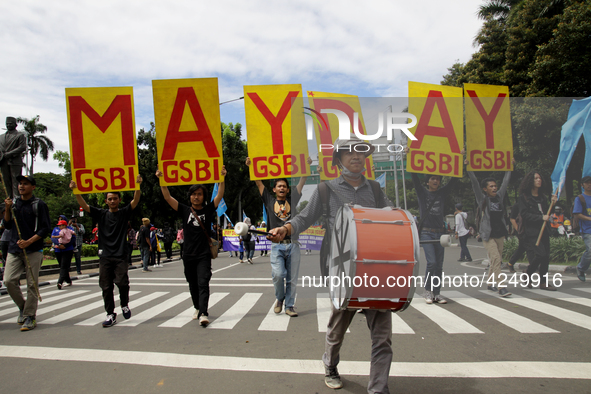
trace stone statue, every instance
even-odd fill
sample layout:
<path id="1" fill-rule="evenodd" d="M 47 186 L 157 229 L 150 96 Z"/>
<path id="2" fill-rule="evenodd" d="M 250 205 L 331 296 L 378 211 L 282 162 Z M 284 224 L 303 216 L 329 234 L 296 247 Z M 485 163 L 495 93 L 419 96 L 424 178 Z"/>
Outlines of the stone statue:
<path id="1" fill-rule="evenodd" d="M 25 134 L 16 130 L 17 124 L 15 117 L 6 117 L 6 124 L 7 132 L 0 135 L 0 168 L 5 185 L 10 198 L 13 198 L 19 195 L 18 188 L 18 182 L 15 177 L 22 175 L 23 159 L 23 154 L 26 150 L 26 138 Z"/>

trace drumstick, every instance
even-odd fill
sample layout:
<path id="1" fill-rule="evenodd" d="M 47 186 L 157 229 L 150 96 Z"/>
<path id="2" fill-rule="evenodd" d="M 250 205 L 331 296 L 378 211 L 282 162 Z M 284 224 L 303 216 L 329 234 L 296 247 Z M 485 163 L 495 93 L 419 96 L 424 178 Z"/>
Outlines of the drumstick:
<path id="1" fill-rule="evenodd" d="M 248 233 L 250 233 L 262 235 L 274 235 L 270 233 L 258 230 L 250 230 L 248 225 L 243 222 L 239 222 L 235 225 L 234 229 L 237 235 L 244 236 Z"/>
<path id="2" fill-rule="evenodd" d="M 537 241 L 535 245 L 538 246 L 539 246 L 545 228 L 547 223 L 547 221 L 544 221 L 539 234 Z M 551 212 L 555 202 L 553 201 L 552 200 L 547 213 L 547 216 L 549 216 Z M 557 196 L 559 188 L 557 187 L 556 191 L 554 195 Z"/>

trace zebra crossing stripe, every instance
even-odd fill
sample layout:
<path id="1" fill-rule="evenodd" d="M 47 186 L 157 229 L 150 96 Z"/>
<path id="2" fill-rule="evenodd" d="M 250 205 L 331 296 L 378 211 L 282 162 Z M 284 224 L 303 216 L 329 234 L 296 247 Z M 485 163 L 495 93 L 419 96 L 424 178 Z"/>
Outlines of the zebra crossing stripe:
<path id="1" fill-rule="evenodd" d="M 591 299 L 587 298 L 576 297 L 576 296 L 561 292 L 555 291 L 557 292 L 552 292 L 552 298 L 558 299 L 564 301 L 588 307 L 591 307 Z M 537 289 L 528 290 L 538 295 L 549 296 L 548 291 Z"/>
<path id="2" fill-rule="evenodd" d="M 287 331 L 289 322 L 291 318 L 286 314 L 282 310 L 282 313 L 277 314 L 273 311 L 277 301 L 278 300 L 274 300 L 267 314 L 264 319 L 261 323 L 258 329 L 260 331 Z"/>
<path id="3" fill-rule="evenodd" d="M 70 361 L 164 367 L 200 370 L 243 371 L 251 372 L 284 373 L 319 375 L 325 374 L 322 360 L 262 358 L 151 352 L 76 348 L 0 345 L 0 357 L 24 359 Z M 581 362 L 529 361 L 451 362 L 395 362 L 391 364 L 390 377 L 469 378 L 477 379 L 490 378 L 533 378 L 538 379 L 542 376 L 546 379 L 591 379 L 591 363 Z M 370 371 L 370 362 L 366 361 L 341 361 L 339 365 L 340 375 L 368 376 Z"/>
<path id="4" fill-rule="evenodd" d="M 591 317 L 559 307 L 535 300 L 519 296 L 514 295 L 511 297 L 502 299 L 506 301 L 521 306 L 549 315 L 555 318 L 586 329 L 591 330 Z"/>
<path id="5" fill-rule="evenodd" d="M 58 291 L 60 294 L 56 296 L 44 299 L 43 305 L 56 301 L 67 298 L 73 297 L 82 294 L 89 292 L 87 290 L 67 291 Z M 0 316 L 11 314 L 18 314 L 18 308 L 14 309 L 15 308 L 9 308 L 0 312 Z M 10 318 L 9 321 L 0 321 L 0 323 L 5 323 L 14 322 Z M 11 303 L 16 307 L 15 302 Z"/>
<path id="6" fill-rule="evenodd" d="M 129 320 L 125 320 L 120 323 L 121 327 L 122 326 L 134 327 L 152 318 L 186 300 L 190 298 L 190 292 L 183 292 L 156 305 L 133 316 L 133 318 Z"/>
<path id="7" fill-rule="evenodd" d="M 224 313 L 212 322 L 208 327 L 214 329 L 232 329 L 250 310 L 259 299 L 263 293 L 245 293 L 237 302 Z"/>
<path id="8" fill-rule="evenodd" d="M 452 334 L 469 333 L 477 333 L 481 334 L 484 333 L 463 319 L 445 309 L 436 305 L 430 305 L 419 302 L 416 302 L 410 305 L 412 307 L 420 312 L 430 319 L 448 333 Z"/>
<path id="9" fill-rule="evenodd" d="M 132 309 L 132 313 L 134 307 L 140 306 L 153 300 L 163 295 L 168 294 L 168 292 L 155 292 L 150 294 L 149 294 L 136 300 L 130 300 L 130 308 Z M 75 324 L 81 326 L 92 326 L 100 324 L 104 319 L 106 315 L 104 312 L 95 316 Z M 120 303 L 117 299 L 116 304 Z"/>
<path id="10" fill-rule="evenodd" d="M 42 323 L 45 324 L 55 324 L 75 317 L 97 308 L 100 308 L 104 306 L 104 302 L 101 297 L 101 300 L 70 310 L 59 315 L 54 316 L 46 320 L 40 320 L 38 316 L 37 321 Z M 136 295 L 140 291 L 130 291 L 130 297 Z M 98 291 L 95 295 L 97 297 L 101 295 Z"/>
<path id="11" fill-rule="evenodd" d="M 446 296 L 461 305 L 465 306 L 483 314 L 517 331 L 521 333 L 559 333 L 559 331 L 554 330 L 517 314 L 475 298 L 466 295 L 457 291 L 446 291 Z"/>
<path id="12" fill-rule="evenodd" d="M 159 325 L 158 327 L 181 328 L 192 321 L 193 315 L 196 309 L 192 306 L 188 309 Z M 208 307 L 211 308 L 219 301 L 230 293 L 224 292 L 217 292 L 211 294 L 209 300 Z"/>
<path id="13" fill-rule="evenodd" d="M 317 310 L 318 328 L 318 332 L 326 332 L 329 320 L 331 315 L 332 305 L 332 301 L 328 293 L 317 293 Z M 347 329 L 346 333 L 350 333 L 350 329 Z"/>
<path id="14" fill-rule="evenodd" d="M 414 330 L 396 313 L 392 313 L 392 333 L 395 334 L 415 334 Z"/>
<path id="15" fill-rule="evenodd" d="M 43 308 L 39 308 L 36 313 L 40 315 L 65 307 L 77 302 L 86 300 L 95 295 L 91 294 L 78 298 L 75 297 L 85 293 L 88 293 L 88 291 L 77 290 L 79 291 L 63 292 L 66 294 L 59 295 L 45 301 L 49 303 L 66 298 L 74 298 L 62 303 L 56 304 L 50 306 L 46 306 Z M 12 313 L 16 316 L 18 315 L 18 311 L 11 308 L 7 311 L 0 312 L 0 315 L 4 315 Z M 11 318 L 1 321 L 0 323 L 13 323 L 15 318 L 11 317 Z M 43 305 L 48 305 L 44 303 Z"/>
<path id="16" fill-rule="evenodd" d="M 42 296 L 43 296 L 43 300 L 44 302 L 47 301 L 46 297 L 53 295 L 57 293 L 62 293 L 64 292 L 59 290 L 56 290 L 52 291 L 44 292 Z M 8 296 L 8 301 L 7 301 L 0 303 L 0 307 L 2 307 L 10 305 L 15 305 L 13 300 Z"/>
<path id="17" fill-rule="evenodd" d="M 574 290 L 586 292 L 591 293 L 591 288 L 575 288 Z"/>

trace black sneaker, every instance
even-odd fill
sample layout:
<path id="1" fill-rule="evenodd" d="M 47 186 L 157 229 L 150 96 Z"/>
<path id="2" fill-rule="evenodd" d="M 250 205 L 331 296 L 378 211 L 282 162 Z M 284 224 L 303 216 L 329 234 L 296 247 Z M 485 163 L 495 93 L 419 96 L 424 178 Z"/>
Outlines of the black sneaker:
<path id="1" fill-rule="evenodd" d="M 500 290 L 496 287 L 491 285 L 488 285 L 487 289 L 491 291 L 495 291 L 496 292 Z"/>
<path id="2" fill-rule="evenodd" d="M 59 291 L 60 290 L 62 289 L 62 283 L 57 283 L 57 287 Z"/>
<path id="3" fill-rule="evenodd" d="M 21 328 L 20 327 L 20 331 L 26 331 L 33 330 L 36 326 L 36 320 L 35 316 L 27 316 Z"/>
<path id="4" fill-rule="evenodd" d="M 516 269 L 515 271 L 514 266 L 515 265 L 511 264 L 508 263 L 509 272 L 514 273 L 516 272 Z"/>
<path id="5" fill-rule="evenodd" d="M 125 319 L 129 319 L 131 316 L 131 311 L 129 307 L 127 306 L 123 306 L 122 308 L 122 312 Z"/>
<path id="6" fill-rule="evenodd" d="M 111 314 L 109 314 L 106 319 L 102 324 L 103 327 L 108 328 L 106 327 L 111 327 L 117 323 L 116 318 L 117 314 L 115 313 Z"/>
<path id="7" fill-rule="evenodd" d="M 502 297 L 507 297 L 512 295 L 512 293 L 508 292 L 509 291 L 505 288 L 501 288 L 500 290 L 499 288 L 499 295 Z"/>
<path id="8" fill-rule="evenodd" d="M 586 277 L 585 272 L 584 272 L 577 268 L 576 270 L 577 274 L 577 278 L 581 281 L 584 282 L 586 281 Z"/>

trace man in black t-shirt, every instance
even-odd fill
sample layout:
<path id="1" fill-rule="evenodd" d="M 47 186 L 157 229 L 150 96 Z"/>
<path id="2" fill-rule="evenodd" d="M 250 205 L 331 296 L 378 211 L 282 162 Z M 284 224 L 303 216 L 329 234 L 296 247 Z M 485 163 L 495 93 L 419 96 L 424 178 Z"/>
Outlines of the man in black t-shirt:
<path id="1" fill-rule="evenodd" d="M 275 314 L 281 312 L 285 302 L 285 313 L 291 317 L 298 316 L 294 306 L 300 261 L 300 245 L 296 237 L 286 237 L 279 243 L 274 243 L 271 248 L 271 262 L 273 283 L 275 290 L 276 303 L 274 309 Z M 297 187 L 293 189 L 289 198 L 287 197 L 290 191 L 287 179 L 281 178 L 273 180 L 273 190 L 275 196 L 271 195 L 260 180 L 255 181 L 266 209 L 268 220 L 268 230 L 283 226 L 286 222 L 295 216 L 297 206 L 301 197 L 301 192 L 306 181 L 307 177 L 301 177 Z M 246 166 L 250 166 L 251 160 L 247 157 Z M 312 161 L 308 157 L 308 166 Z"/>
<path id="2" fill-rule="evenodd" d="M 138 187 L 130 204 L 120 209 L 121 196 L 119 192 L 107 192 L 105 202 L 109 208 L 103 209 L 88 205 L 81 194 L 76 194 L 77 202 L 86 212 L 90 213 L 94 223 L 98 223 L 99 283 L 102 291 L 105 308 L 107 315 L 106 320 L 102 323 L 103 327 L 110 327 L 116 324 L 115 304 L 113 295 L 114 285 L 118 286 L 120 297 L 120 304 L 124 318 L 128 320 L 131 316 L 131 311 L 128 305 L 129 301 L 129 284 L 127 254 L 127 230 L 132 211 L 138 205 L 141 193 L 139 187 L 142 182 L 142 178 L 139 174 L 136 181 Z M 77 188 L 76 182 L 72 180 L 69 185 L 72 190 Z"/>
<path id="3" fill-rule="evenodd" d="M 143 267 L 142 272 L 150 272 L 153 271 L 149 269 L 148 266 L 152 249 L 150 239 L 150 218 L 142 218 L 142 225 L 139 230 L 139 246 Z"/>
<path id="4" fill-rule="evenodd" d="M 225 181 L 222 181 L 219 185 L 217 194 L 212 203 L 208 203 L 208 191 L 204 185 L 191 185 L 188 193 L 190 206 L 181 203 L 171 196 L 167 186 L 160 186 L 164 198 L 174 210 L 178 212 L 182 222 L 184 236 L 183 253 L 182 257 L 184 268 L 184 273 L 189 286 L 191 296 L 195 310 L 193 320 L 199 319 L 200 326 L 206 327 L 209 323 L 208 313 L 209 289 L 209 284 L 212 274 L 211 254 L 209 240 L 213 235 L 211 231 L 217 208 L 223 197 L 225 189 Z M 221 174 L 224 178 L 227 173 L 225 167 L 222 166 Z M 159 169 L 155 175 L 160 178 L 164 175 Z"/>

